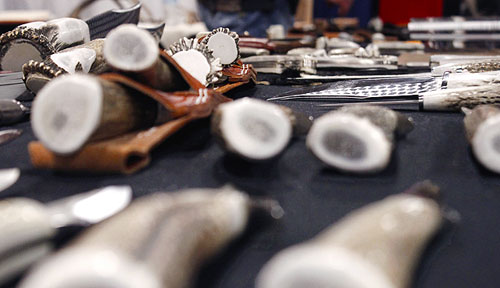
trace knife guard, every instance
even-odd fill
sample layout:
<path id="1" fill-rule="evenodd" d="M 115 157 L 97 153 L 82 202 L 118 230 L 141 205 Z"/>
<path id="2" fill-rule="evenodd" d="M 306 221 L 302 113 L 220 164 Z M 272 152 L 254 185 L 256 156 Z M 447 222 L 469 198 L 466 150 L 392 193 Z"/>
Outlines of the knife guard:
<path id="1" fill-rule="evenodd" d="M 150 151 L 192 120 L 209 116 L 217 105 L 232 100 L 215 91 L 206 88 L 178 65 L 170 56 L 162 52 L 162 57 L 174 70 L 178 72 L 191 89 L 186 91 L 181 91 L 170 93 L 159 91 L 151 88 L 122 75 L 113 73 L 100 75 L 101 78 L 123 85 L 145 97 L 150 97 L 171 112 L 174 119 L 163 124 L 110 139 L 86 144 L 81 150 L 71 156 L 61 156 L 50 151 L 39 142 L 31 142 L 28 147 L 32 163 L 37 168 L 71 171 L 80 171 L 104 173 L 118 173 L 131 174 L 147 166 L 151 160 Z"/>

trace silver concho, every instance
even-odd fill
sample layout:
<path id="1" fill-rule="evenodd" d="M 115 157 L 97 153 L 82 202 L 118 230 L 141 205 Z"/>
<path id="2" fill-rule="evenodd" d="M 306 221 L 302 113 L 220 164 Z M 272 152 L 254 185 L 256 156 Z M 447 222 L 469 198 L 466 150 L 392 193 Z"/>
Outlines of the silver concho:
<path id="1" fill-rule="evenodd" d="M 240 57 L 239 44 L 239 35 L 236 33 L 231 31 L 227 28 L 219 28 L 215 29 L 211 32 L 204 38 L 203 37 L 202 43 L 212 50 L 214 57 L 219 58 L 222 65 L 228 66 L 236 62 Z"/>
<path id="2" fill-rule="evenodd" d="M 203 84 L 207 86 L 218 82 L 222 76 L 222 66 L 219 58 L 215 58 L 213 55 L 213 51 L 208 48 L 205 44 L 200 43 L 195 39 L 182 38 L 167 49 L 167 53 L 183 68 L 187 71 L 195 78 Z"/>

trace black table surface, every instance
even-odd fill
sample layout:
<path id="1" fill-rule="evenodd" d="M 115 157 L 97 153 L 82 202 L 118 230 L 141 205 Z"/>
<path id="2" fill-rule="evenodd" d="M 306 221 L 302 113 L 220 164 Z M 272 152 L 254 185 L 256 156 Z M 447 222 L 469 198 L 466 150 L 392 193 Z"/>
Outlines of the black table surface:
<path id="1" fill-rule="evenodd" d="M 273 197 L 281 203 L 286 213 L 280 221 L 254 221 L 243 235 L 203 267 L 196 281 L 195 288 L 254 288 L 254 280 L 261 267 L 278 251 L 312 237 L 350 211 L 404 190 L 419 180 L 430 179 L 441 187 L 445 205 L 456 210 L 461 216 L 459 222 L 448 226 L 439 233 L 427 248 L 416 271 L 412 287 L 424 288 L 447 287 L 497 287 L 500 282 L 500 249 L 496 250 L 500 242 L 500 182 L 498 176 L 485 170 L 474 160 L 463 131 L 463 116 L 458 113 L 414 112 L 406 112 L 414 119 L 415 129 L 405 138 L 398 141 L 389 167 L 379 174 L 365 176 L 353 176 L 326 169 L 306 148 L 304 138 L 294 139 L 284 153 L 272 162 L 258 164 L 245 162 L 226 155 L 209 133 L 209 120 L 201 120 L 190 124 L 154 150 L 152 163 L 147 168 L 132 175 L 98 175 L 66 173 L 35 169 L 31 165 L 27 149 L 28 143 L 35 139 L 28 121 L 12 126 L 24 130 L 24 134 L 14 141 L 0 147 L 0 168 L 20 167 L 22 173 L 21 178 L 14 186 L 0 193 L 0 198 L 24 196 L 46 202 L 106 185 L 127 184 L 133 186 L 134 198 L 160 191 L 172 191 L 183 188 L 200 187 L 217 187 L 230 183 L 252 195 Z M 234 98 L 245 97 L 267 98 L 294 88 L 289 86 L 257 86 L 234 93 Z M 318 109 L 311 103 L 287 102 L 291 107 L 316 117 L 327 111 Z"/>

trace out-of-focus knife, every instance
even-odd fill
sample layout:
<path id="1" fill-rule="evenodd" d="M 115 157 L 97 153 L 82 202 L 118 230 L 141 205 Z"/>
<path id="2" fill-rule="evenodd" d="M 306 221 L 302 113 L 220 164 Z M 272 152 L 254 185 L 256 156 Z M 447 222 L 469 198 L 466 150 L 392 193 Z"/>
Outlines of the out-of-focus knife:
<path id="1" fill-rule="evenodd" d="M 227 246 L 229 242 L 242 234 L 254 213 L 271 216 L 275 219 L 281 218 L 284 212 L 279 203 L 271 199 L 260 199 L 250 198 L 247 194 L 229 186 L 216 189 L 189 189 L 171 193 L 157 193 L 138 199 L 117 216 L 86 231 L 71 244 L 34 268 L 18 287 L 29 288 L 81 287 L 104 288 L 115 287 L 126 288 L 192 287 L 193 280 L 204 262 Z"/>
<path id="2" fill-rule="evenodd" d="M 139 21 L 139 16 L 141 8 L 141 4 L 139 3 L 131 8 L 123 9 L 118 9 L 110 10 L 86 20 L 86 22 L 89 27 L 90 39 L 104 38 L 108 32 L 122 24 L 137 24 Z"/>
<path id="3" fill-rule="evenodd" d="M 58 228 L 71 225 L 88 225 L 99 222 L 115 214 L 127 206 L 131 199 L 132 193 L 131 186 L 109 186 L 88 192 L 64 198 L 47 204 L 43 204 L 34 200 L 26 198 L 13 198 L 0 201 L 0 245 L 0 284 L 22 272 L 32 264 L 48 254 L 52 250 L 50 240 L 55 236 Z"/>
<path id="4" fill-rule="evenodd" d="M 12 124 L 16 123 L 20 121 L 24 118 L 30 113 L 30 109 L 18 101 L 14 100 L 10 100 L 0 99 L 0 126 L 5 125 Z"/>
<path id="5" fill-rule="evenodd" d="M 10 169 L 0 169 L 0 192 L 6 189 L 14 184 L 18 179 L 20 175 L 20 170 L 17 168 L 12 168 Z"/>
<path id="6" fill-rule="evenodd" d="M 0 100 L 11 100 L 15 99 L 21 95 L 26 92 L 26 87 L 23 80 L 23 72 L 0 72 L 0 85 L 2 92 L 0 96 Z"/>
<path id="7" fill-rule="evenodd" d="M 18 129 L 10 129 L 6 130 L 1 130 L 0 133 L 0 145 L 7 143 L 15 139 L 21 135 L 22 134 L 22 130 Z"/>

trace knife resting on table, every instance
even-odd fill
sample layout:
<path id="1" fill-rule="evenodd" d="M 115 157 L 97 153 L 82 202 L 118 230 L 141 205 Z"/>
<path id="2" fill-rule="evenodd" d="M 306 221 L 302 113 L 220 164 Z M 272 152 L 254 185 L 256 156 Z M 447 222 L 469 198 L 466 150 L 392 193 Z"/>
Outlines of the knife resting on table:
<path id="1" fill-rule="evenodd" d="M 52 246 L 50 242 L 59 228 L 71 225 L 88 225 L 99 222 L 115 214 L 127 206 L 131 199 L 132 193 L 130 186 L 109 186 L 68 197 L 46 204 L 27 198 L 12 198 L 0 201 L 0 284 L 18 275 L 50 252 Z"/>

